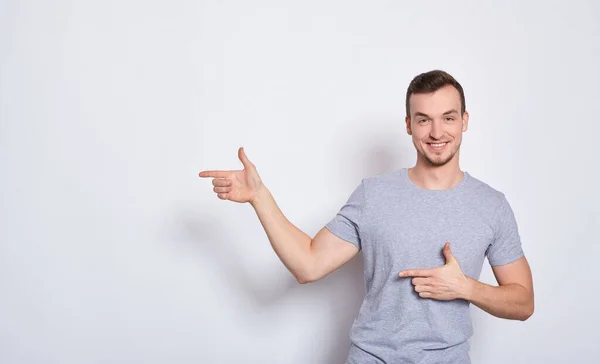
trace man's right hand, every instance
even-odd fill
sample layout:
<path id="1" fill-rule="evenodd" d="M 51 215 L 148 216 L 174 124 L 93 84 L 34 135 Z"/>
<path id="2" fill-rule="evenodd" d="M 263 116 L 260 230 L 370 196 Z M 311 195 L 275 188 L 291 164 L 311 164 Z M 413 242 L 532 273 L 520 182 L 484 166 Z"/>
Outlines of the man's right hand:
<path id="1" fill-rule="evenodd" d="M 202 171 L 198 175 L 203 178 L 210 177 L 214 178 L 212 182 L 214 186 L 213 190 L 217 193 L 217 197 L 224 200 L 228 200 L 240 203 L 250 202 L 252 203 L 264 186 L 255 166 L 247 157 L 242 146 L 238 151 L 238 156 L 244 167 L 244 170 L 219 171 L 221 170 Z"/>
<path id="2" fill-rule="evenodd" d="M 239 158 L 244 166 L 244 170 L 226 171 L 200 171 L 200 177 L 213 177 L 214 190 L 220 199 L 233 201 L 241 203 L 250 202 L 255 210 L 274 250 L 285 266 L 296 278 L 301 284 L 316 281 L 338 268 L 358 253 L 357 246 L 338 237 L 324 227 L 319 232 L 313 239 L 290 222 L 278 207 L 273 197 L 263 184 L 254 165 L 249 161 L 244 152 L 243 148 L 239 148 L 238 153 Z"/>

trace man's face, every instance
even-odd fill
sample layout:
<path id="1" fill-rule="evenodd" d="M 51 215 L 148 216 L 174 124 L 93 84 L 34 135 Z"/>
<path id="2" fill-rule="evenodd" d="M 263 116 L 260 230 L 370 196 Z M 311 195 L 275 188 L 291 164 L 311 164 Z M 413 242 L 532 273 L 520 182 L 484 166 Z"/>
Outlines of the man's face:
<path id="1" fill-rule="evenodd" d="M 407 133 L 412 136 L 413 143 L 419 155 L 432 166 L 441 166 L 447 163 L 457 156 L 462 140 L 462 133 L 467 130 L 469 116 L 467 112 L 461 115 L 461 99 L 458 90 L 452 86 L 446 86 L 432 93 L 422 94 L 412 94 L 409 99 L 410 111 L 410 117 L 406 116 L 406 123 Z"/>

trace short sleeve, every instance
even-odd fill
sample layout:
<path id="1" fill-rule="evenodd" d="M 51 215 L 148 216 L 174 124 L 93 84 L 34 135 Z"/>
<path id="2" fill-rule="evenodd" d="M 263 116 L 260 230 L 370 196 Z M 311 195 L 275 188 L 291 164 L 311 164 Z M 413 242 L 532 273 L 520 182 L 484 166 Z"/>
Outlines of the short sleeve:
<path id="1" fill-rule="evenodd" d="M 333 219 L 325 225 L 326 228 L 338 237 L 357 246 L 359 250 L 363 247 L 361 245 L 360 230 L 365 202 L 364 179 L 350 196 L 347 201 Z"/>
<path id="2" fill-rule="evenodd" d="M 490 266 L 496 266 L 508 264 L 513 262 L 524 256 L 517 224 L 513 211 L 507 199 L 503 196 L 501 204 L 497 212 L 496 221 L 496 227 L 494 240 L 489 246 L 486 252 Z"/>

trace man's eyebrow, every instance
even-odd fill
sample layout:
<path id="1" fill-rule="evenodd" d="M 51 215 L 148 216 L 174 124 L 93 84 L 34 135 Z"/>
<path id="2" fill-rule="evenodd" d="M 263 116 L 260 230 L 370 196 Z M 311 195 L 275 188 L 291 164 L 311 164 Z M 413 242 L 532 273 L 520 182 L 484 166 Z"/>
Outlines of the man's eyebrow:
<path id="1" fill-rule="evenodd" d="M 459 114 L 457 110 L 453 109 L 452 109 L 443 113 L 443 115 L 455 114 Z M 415 118 L 416 116 L 420 116 L 424 117 L 429 118 L 429 115 L 426 114 L 421 112 L 416 112 L 415 114 Z"/>

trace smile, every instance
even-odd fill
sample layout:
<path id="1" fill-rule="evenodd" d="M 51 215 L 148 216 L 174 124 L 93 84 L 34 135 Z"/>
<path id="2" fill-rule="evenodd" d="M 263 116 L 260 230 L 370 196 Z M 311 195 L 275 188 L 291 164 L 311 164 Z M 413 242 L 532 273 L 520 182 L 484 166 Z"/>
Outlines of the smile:
<path id="1" fill-rule="evenodd" d="M 442 142 L 440 143 L 427 143 L 430 148 L 434 150 L 440 150 L 444 149 L 448 142 Z"/>

